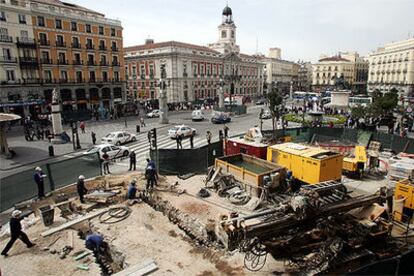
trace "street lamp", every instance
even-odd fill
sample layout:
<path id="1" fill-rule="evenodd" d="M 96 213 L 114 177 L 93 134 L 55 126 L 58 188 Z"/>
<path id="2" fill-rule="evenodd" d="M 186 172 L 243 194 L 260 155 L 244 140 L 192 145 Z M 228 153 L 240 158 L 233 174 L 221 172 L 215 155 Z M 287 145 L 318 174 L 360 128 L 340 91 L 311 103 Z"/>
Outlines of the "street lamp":
<path id="1" fill-rule="evenodd" d="M 219 108 L 220 110 L 224 109 L 224 95 L 223 88 L 225 84 L 224 80 L 221 77 L 218 84 L 220 88 L 219 89 Z"/>
<path id="2" fill-rule="evenodd" d="M 166 79 L 166 75 L 165 64 L 161 64 L 160 73 L 161 71 L 161 77 L 159 83 L 160 92 L 159 95 L 160 114 L 159 121 L 160 124 L 169 124 L 168 115 L 167 96 L 165 91 L 168 85 L 167 84 Z"/>

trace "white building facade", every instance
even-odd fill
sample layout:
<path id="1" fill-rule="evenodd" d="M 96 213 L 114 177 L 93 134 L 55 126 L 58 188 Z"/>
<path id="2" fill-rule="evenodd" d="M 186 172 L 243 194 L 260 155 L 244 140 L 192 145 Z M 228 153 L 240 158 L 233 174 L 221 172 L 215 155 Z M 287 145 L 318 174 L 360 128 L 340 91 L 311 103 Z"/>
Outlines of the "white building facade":
<path id="1" fill-rule="evenodd" d="M 368 92 L 371 93 L 378 89 L 382 93 L 387 93 L 393 89 L 397 90 L 400 96 L 413 97 L 414 95 L 414 38 L 391 43 L 379 48 L 369 55 L 369 65 L 368 88 Z"/>

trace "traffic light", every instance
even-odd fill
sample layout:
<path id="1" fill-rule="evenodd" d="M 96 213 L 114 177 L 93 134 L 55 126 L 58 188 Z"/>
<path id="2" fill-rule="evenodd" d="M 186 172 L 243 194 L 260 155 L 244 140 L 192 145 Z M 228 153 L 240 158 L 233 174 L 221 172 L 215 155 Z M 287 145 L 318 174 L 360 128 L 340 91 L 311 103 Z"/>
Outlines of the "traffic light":
<path id="1" fill-rule="evenodd" d="M 156 148 L 157 146 L 157 139 L 156 128 L 154 128 L 150 130 L 151 143 L 152 147 Z"/>

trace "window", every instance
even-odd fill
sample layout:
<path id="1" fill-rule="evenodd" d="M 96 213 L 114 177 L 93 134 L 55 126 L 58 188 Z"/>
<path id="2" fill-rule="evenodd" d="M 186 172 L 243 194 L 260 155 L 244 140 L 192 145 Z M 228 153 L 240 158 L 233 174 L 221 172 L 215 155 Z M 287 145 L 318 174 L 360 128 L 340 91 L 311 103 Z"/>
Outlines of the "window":
<path id="1" fill-rule="evenodd" d="M 116 31 L 115 28 L 111 28 L 111 36 L 115 36 L 116 35 Z"/>
<path id="2" fill-rule="evenodd" d="M 80 48 L 79 38 L 77 37 L 72 37 L 72 47 L 75 48 Z"/>
<path id="3" fill-rule="evenodd" d="M 83 76 L 82 75 L 82 71 L 76 71 L 76 81 L 78 82 L 82 82 Z"/>
<path id="4" fill-rule="evenodd" d="M 99 49 L 102 50 L 106 50 L 105 43 L 105 41 L 104 40 L 100 40 L 99 43 Z"/>
<path id="5" fill-rule="evenodd" d="M 132 75 L 135 76 L 136 76 L 136 66 L 132 66 Z"/>
<path id="6" fill-rule="evenodd" d="M 222 38 L 226 38 L 226 31 L 224 30 L 222 30 L 221 36 Z"/>
<path id="7" fill-rule="evenodd" d="M 21 14 L 18 15 L 19 23 L 22 24 L 26 24 L 26 16 Z"/>
<path id="8" fill-rule="evenodd" d="M 86 24 L 85 27 L 86 27 L 86 31 L 87 33 L 91 33 L 91 25 L 90 24 Z"/>
<path id="9" fill-rule="evenodd" d="M 108 80 L 108 72 L 104 72 L 106 71 L 102 72 L 102 80 L 105 82 L 109 81 Z"/>
<path id="10" fill-rule="evenodd" d="M 5 60 L 10 60 L 11 58 L 11 53 L 10 49 L 6 48 L 4 48 L 2 49 L 3 53 L 3 56 Z"/>
<path id="11" fill-rule="evenodd" d="M 103 26 L 99 26 L 99 34 L 102 35 L 104 34 L 104 27 Z"/>
<path id="12" fill-rule="evenodd" d="M 56 19 L 55 21 L 55 25 L 56 29 L 62 29 L 62 20 L 60 19 Z"/>
<path id="13" fill-rule="evenodd" d="M 7 81 L 15 81 L 15 74 L 14 70 L 6 70 Z"/>
<path id="14" fill-rule="evenodd" d="M 118 50 L 117 47 L 117 43 L 114 41 L 112 41 L 112 47 L 111 45 L 112 51 L 117 51 Z"/>
<path id="15" fill-rule="evenodd" d="M 95 71 L 90 71 L 89 74 L 89 80 L 93 82 L 95 81 Z"/>
<path id="16" fill-rule="evenodd" d="M 118 57 L 117 56 L 113 56 L 112 59 L 112 64 L 114 65 L 118 65 Z"/>
<path id="17" fill-rule="evenodd" d="M 39 26 L 40 26 L 44 27 L 45 25 L 44 17 L 43 16 L 39 16 L 37 17 L 38 25 Z"/>
<path id="18" fill-rule="evenodd" d="M 90 65 L 94 65 L 94 55 L 90 54 L 88 54 L 88 64 Z"/>
<path id="19" fill-rule="evenodd" d="M 150 78 L 153 78 L 154 76 L 154 66 L 155 65 L 151 64 L 149 66 L 149 72 Z"/>
<path id="20" fill-rule="evenodd" d="M 88 38 L 87 41 L 86 45 L 87 49 L 93 49 L 93 44 L 91 43 L 93 43 L 92 39 Z"/>
<path id="21" fill-rule="evenodd" d="M 47 40 L 47 36 L 46 33 L 39 33 L 39 41 L 41 45 L 46 45 L 48 44 Z"/>
<path id="22" fill-rule="evenodd" d="M 0 11 L 0 21 L 6 21 L 6 16 L 4 11 Z"/>
<path id="23" fill-rule="evenodd" d="M 58 60 L 60 64 L 65 64 L 66 62 L 66 57 L 64 52 L 59 52 L 58 56 Z"/>
<path id="24" fill-rule="evenodd" d="M 67 81 L 68 80 L 68 76 L 67 71 L 61 71 L 60 73 L 60 77 L 61 81 Z"/>
<path id="25" fill-rule="evenodd" d="M 56 38 L 56 46 L 60 47 L 64 47 L 65 46 L 64 43 L 64 39 L 63 35 L 57 35 Z"/>
<path id="26" fill-rule="evenodd" d="M 71 22 L 71 30 L 73 31 L 77 31 L 77 23 L 75 22 Z"/>
<path id="27" fill-rule="evenodd" d="M 101 65 L 107 65 L 106 56 L 105 55 L 101 55 L 100 57 L 100 61 Z"/>
<path id="28" fill-rule="evenodd" d="M 235 34 L 234 30 L 233 29 L 231 32 L 231 38 L 233 38 L 234 40 Z"/>
<path id="29" fill-rule="evenodd" d="M 45 70 L 43 76 L 44 74 L 44 80 L 49 81 L 53 80 L 52 79 L 52 72 L 49 70 Z"/>
<path id="30" fill-rule="evenodd" d="M 114 76 L 114 80 L 117 81 L 119 81 L 119 72 L 115 71 L 114 73 L 113 71 Z"/>

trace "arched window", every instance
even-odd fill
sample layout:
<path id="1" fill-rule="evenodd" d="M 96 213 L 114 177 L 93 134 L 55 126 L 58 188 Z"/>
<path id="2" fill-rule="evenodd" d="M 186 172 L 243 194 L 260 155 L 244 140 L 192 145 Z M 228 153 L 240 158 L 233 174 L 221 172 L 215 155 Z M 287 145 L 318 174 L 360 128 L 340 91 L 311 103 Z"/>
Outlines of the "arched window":
<path id="1" fill-rule="evenodd" d="M 234 30 L 233 29 L 231 32 L 231 38 L 233 38 L 234 40 L 235 34 Z"/>
<path id="2" fill-rule="evenodd" d="M 221 35 L 222 38 L 226 38 L 226 31 L 224 30 L 222 30 Z"/>

